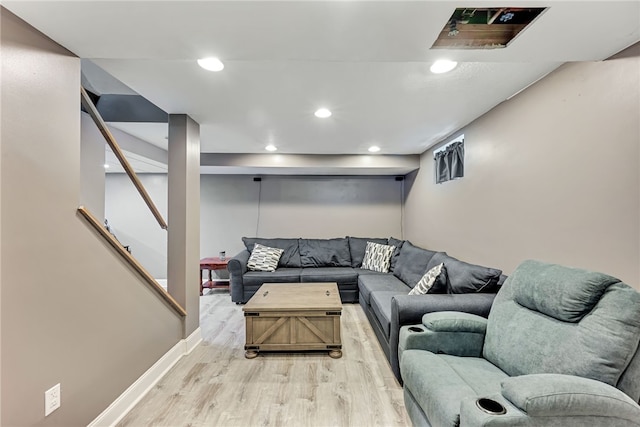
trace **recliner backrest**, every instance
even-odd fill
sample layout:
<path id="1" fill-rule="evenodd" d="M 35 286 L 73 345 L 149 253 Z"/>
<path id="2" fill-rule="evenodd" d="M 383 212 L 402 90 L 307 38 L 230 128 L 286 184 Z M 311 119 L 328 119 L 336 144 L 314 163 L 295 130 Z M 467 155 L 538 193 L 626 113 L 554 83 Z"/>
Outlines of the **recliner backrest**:
<path id="1" fill-rule="evenodd" d="M 522 263 L 506 281 L 494 301 L 489 317 L 483 356 L 511 376 L 540 373 L 560 373 L 595 379 L 617 387 L 637 401 L 640 397 L 640 362 L 636 356 L 640 342 L 640 293 L 614 278 L 601 273 L 597 273 L 529 260 Z"/>

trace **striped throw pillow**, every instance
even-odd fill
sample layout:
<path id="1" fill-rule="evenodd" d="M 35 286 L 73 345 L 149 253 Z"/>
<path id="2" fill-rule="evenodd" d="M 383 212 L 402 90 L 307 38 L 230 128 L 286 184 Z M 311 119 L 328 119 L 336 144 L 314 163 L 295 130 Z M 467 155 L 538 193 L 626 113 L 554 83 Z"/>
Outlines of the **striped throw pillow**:
<path id="1" fill-rule="evenodd" d="M 378 244 L 373 242 L 367 242 L 364 256 L 361 268 L 384 273 L 389 271 L 391 257 L 395 249 L 395 246 Z"/>
<path id="2" fill-rule="evenodd" d="M 273 272 L 277 268 L 278 262 L 284 250 L 282 249 L 265 246 L 256 243 L 248 261 L 247 264 L 248 269 L 252 271 L 258 271 Z"/>
<path id="3" fill-rule="evenodd" d="M 443 267 L 443 263 L 441 263 L 431 269 L 426 273 L 423 276 L 420 280 L 415 286 L 409 293 L 409 295 L 420 295 L 427 294 L 434 284 L 440 275 L 442 271 Z"/>

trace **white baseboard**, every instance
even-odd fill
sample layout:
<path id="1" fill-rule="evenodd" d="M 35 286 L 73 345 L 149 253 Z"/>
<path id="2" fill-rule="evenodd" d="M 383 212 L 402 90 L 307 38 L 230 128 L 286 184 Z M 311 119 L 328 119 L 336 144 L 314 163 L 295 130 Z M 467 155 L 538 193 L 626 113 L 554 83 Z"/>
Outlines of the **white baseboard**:
<path id="1" fill-rule="evenodd" d="M 157 383 L 183 356 L 189 354 L 202 340 L 201 329 L 197 328 L 189 337 L 181 340 L 166 353 L 143 374 L 97 417 L 87 427 L 107 427 L 115 426 Z"/>
<path id="2" fill-rule="evenodd" d="M 198 327 L 190 336 L 186 338 L 185 343 L 185 354 L 189 354 L 197 345 L 201 343 L 203 339 L 202 336 L 201 329 Z"/>

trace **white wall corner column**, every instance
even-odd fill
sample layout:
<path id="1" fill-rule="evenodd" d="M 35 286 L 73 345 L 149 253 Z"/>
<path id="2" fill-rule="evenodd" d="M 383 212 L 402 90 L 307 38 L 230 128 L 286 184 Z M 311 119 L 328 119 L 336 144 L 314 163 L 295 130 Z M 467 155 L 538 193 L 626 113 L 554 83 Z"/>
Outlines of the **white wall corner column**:
<path id="1" fill-rule="evenodd" d="M 200 147 L 199 124 L 185 114 L 169 114 L 168 174 L 168 289 L 171 294 L 187 311 L 187 317 L 185 318 L 183 335 L 184 339 L 199 327 L 199 287 L 200 219 Z"/>

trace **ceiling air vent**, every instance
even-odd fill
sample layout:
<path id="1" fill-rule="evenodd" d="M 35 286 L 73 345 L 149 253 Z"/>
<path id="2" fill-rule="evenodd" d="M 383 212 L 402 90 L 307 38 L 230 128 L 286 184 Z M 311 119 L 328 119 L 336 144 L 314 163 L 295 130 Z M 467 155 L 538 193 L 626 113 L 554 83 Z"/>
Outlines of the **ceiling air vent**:
<path id="1" fill-rule="evenodd" d="M 489 49 L 504 48 L 523 30 L 539 16 L 547 8 L 525 8 L 506 7 L 502 8 L 456 8 L 431 48 L 460 49 Z"/>

